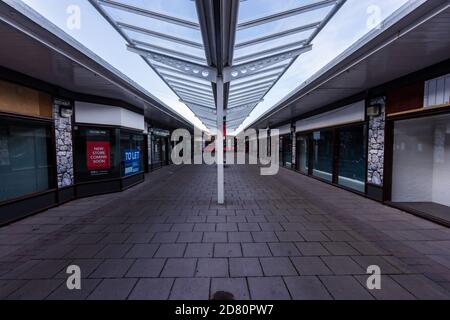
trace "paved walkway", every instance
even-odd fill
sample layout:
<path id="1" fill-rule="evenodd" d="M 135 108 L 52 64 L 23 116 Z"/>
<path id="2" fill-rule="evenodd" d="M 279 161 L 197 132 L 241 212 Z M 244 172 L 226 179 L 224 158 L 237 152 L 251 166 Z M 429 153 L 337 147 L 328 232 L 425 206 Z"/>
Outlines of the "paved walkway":
<path id="1" fill-rule="evenodd" d="M 446 299 L 450 296 L 450 230 L 424 220 L 284 169 L 276 177 L 261 177 L 257 167 L 233 166 L 225 168 L 227 206 L 215 205 L 215 168 L 202 166 L 172 167 L 149 174 L 145 183 L 121 193 L 81 199 L 50 210 L 0 229 L 0 299 L 206 299 L 219 290 L 230 292 L 238 299 Z M 73 264 L 80 266 L 82 273 L 82 290 L 69 291 L 66 286 L 66 268 Z M 379 265 L 383 274 L 380 290 L 368 290 L 365 285 L 367 277 L 366 270 L 369 265 Z"/>

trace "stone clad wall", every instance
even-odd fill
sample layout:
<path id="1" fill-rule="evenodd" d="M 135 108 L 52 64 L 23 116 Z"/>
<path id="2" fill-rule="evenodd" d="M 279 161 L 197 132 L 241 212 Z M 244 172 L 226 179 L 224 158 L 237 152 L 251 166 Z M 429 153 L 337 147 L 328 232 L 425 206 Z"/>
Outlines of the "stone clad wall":
<path id="1" fill-rule="evenodd" d="M 374 185 L 383 186 L 384 178 L 384 162 L 385 140 L 385 102 L 384 98 L 378 98 L 378 102 L 382 104 L 381 116 L 375 117 L 371 117 L 369 121 L 368 153 L 368 182 Z"/>
<path id="2" fill-rule="evenodd" d="M 57 171 L 58 187 L 60 188 L 72 185 L 74 184 L 73 156 L 72 135 L 72 118 L 61 118 L 59 111 L 59 105 L 54 104 L 53 108 L 53 112 L 55 125 L 55 139 L 56 145 L 57 167 Z"/>
<path id="3" fill-rule="evenodd" d="M 296 135 L 295 130 L 292 134 L 292 168 L 295 169 L 296 167 Z"/>

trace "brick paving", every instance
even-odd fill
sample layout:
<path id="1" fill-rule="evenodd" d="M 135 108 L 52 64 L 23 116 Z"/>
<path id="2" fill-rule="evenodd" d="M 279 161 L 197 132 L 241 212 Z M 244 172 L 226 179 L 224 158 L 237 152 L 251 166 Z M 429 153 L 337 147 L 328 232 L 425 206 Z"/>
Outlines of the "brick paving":
<path id="1" fill-rule="evenodd" d="M 257 166 L 229 166 L 225 169 L 227 205 L 216 205 L 216 176 L 214 167 L 198 166 L 171 166 L 147 175 L 146 182 L 124 192 L 77 200 L 7 226 L 0 228 L 0 299 L 207 299 L 218 291 L 230 292 L 239 299 L 450 299 L 450 230 L 446 228 L 285 169 L 275 177 L 260 176 Z M 82 274 L 82 290 L 69 291 L 66 286 L 66 268 L 73 264 L 80 266 Z M 379 265 L 382 271 L 382 290 L 366 289 L 366 270 L 369 265 Z"/>

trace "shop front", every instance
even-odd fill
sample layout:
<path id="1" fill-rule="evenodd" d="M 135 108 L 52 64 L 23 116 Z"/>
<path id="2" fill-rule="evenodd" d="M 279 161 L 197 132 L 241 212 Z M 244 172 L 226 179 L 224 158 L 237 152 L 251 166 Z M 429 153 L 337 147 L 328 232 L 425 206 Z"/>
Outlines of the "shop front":
<path id="1" fill-rule="evenodd" d="M 288 124 L 278 128 L 275 128 L 279 130 L 279 156 L 280 166 L 291 169 L 293 168 L 294 161 L 293 156 L 293 136 L 291 126 L 292 125 Z"/>
<path id="2" fill-rule="evenodd" d="M 366 193 L 366 188 L 367 148 L 366 144 L 367 138 L 367 125 L 365 121 L 365 102 L 361 101 L 354 104 L 338 109 L 334 111 L 298 121 L 296 125 L 296 170 L 303 174 L 311 176 L 323 181 L 360 193 Z"/>
<path id="3" fill-rule="evenodd" d="M 77 151 L 75 155 L 75 177 L 77 196 L 86 196 L 103 193 L 121 191 L 144 180 L 144 161 L 145 139 L 143 131 L 144 125 L 143 115 L 138 114 L 120 107 L 77 102 L 75 110 L 76 122 L 74 128 L 74 147 Z M 130 124 L 134 127 L 124 127 Z M 97 116 L 93 118 L 94 112 Z"/>
<path id="4" fill-rule="evenodd" d="M 155 170 L 168 165 L 172 162 L 170 160 L 170 155 L 172 147 L 170 140 L 170 131 L 161 129 L 154 128 L 150 128 L 149 131 L 149 155 L 148 157 L 150 170 Z"/>
<path id="5" fill-rule="evenodd" d="M 409 90 L 403 88 L 390 95 L 388 101 L 388 108 L 389 132 L 392 138 L 389 147 L 390 166 L 388 169 L 390 174 L 391 184 L 387 192 L 387 199 L 392 205 L 419 215 L 424 216 L 450 226 L 450 74 L 443 76 L 426 81 L 423 90 L 416 90 L 417 97 L 416 102 L 410 100 L 405 104 L 405 97 Z M 405 106 L 399 111 L 400 105 Z M 424 86 L 422 81 L 418 86 Z M 411 99 L 411 95 L 407 96 Z"/>
<path id="6" fill-rule="evenodd" d="M 26 87 L 0 80 L 0 212 L 0 224 L 15 220 L 54 205 L 57 201 L 56 154 L 55 154 L 53 110 L 52 98 L 49 94 Z"/>

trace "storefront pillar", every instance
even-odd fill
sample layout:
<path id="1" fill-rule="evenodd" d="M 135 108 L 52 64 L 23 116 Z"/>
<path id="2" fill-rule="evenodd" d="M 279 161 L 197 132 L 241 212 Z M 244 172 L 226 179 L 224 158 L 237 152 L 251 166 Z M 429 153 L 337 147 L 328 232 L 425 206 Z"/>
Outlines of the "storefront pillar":
<path id="1" fill-rule="evenodd" d="M 72 135 L 72 104 L 70 101 L 55 99 L 53 105 L 53 112 L 55 127 L 55 143 L 57 175 L 58 188 L 64 188 L 74 184 L 73 150 Z"/>

